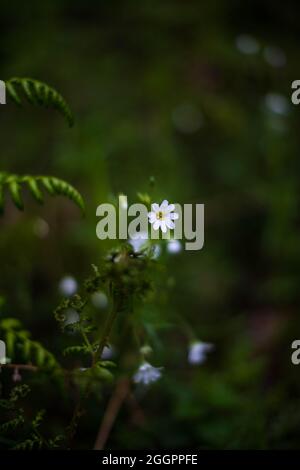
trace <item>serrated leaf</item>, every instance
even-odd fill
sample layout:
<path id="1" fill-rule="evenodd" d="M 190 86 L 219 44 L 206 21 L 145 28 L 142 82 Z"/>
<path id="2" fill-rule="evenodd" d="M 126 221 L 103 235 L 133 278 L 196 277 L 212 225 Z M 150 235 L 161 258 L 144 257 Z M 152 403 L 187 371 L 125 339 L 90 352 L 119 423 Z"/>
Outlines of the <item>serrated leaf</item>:
<path id="1" fill-rule="evenodd" d="M 72 201 L 84 212 L 84 203 L 81 195 L 72 185 L 58 178 L 47 176 L 31 176 L 29 175 L 21 176 L 13 174 L 0 173 L 0 213 L 3 212 L 5 193 L 5 188 L 7 187 L 14 203 L 21 211 L 24 207 L 22 196 L 22 185 L 26 184 L 31 194 L 38 203 L 42 204 L 44 201 L 44 196 L 39 186 L 40 183 L 52 196 L 59 195 L 66 197 Z"/>
<path id="2" fill-rule="evenodd" d="M 44 202 L 44 198 L 42 192 L 39 187 L 37 183 L 37 180 L 32 177 L 27 177 L 26 180 L 27 183 L 30 191 L 33 196 L 37 202 L 41 204 Z"/>
<path id="3" fill-rule="evenodd" d="M 17 91 L 18 88 L 23 92 L 27 100 L 32 104 L 47 107 L 51 107 L 59 111 L 66 119 L 70 127 L 74 125 L 74 118 L 68 105 L 61 94 L 47 84 L 31 78 L 27 78 L 13 77 L 5 82 L 8 96 L 17 104 L 21 107 L 22 101 Z"/>

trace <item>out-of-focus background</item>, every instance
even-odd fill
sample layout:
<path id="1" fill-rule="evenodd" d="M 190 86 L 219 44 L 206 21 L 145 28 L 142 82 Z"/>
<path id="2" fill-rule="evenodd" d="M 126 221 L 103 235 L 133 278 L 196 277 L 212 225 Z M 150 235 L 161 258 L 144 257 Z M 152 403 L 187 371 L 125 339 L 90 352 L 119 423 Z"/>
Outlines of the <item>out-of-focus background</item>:
<path id="1" fill-rule="evenodd" d="M 165 366 L 162 379 L 145 391 L 138 391 L 135 403 L 122 408 L 109 438 L 110 448 L 254 448 L 298 448 L 300 444 L 300 370 L 291 363 L 291 342 L 300 337 L 300 216 L 300 108 L 291 103 L 291 82 L 299 77 L 299 31 L 297 5 L 267 1 L 144 1 L 86 2 L 82 0 L 45 0 L 14 5 L 2 1 L 0 17 L 0 78 L 4 80 L 14 76 L 29 76 L 46 82 L 58 89 L 68 100 L 76 118 L 75 127 L 70 130 L 57 112 L 26 106 L 18 110 L 12 103 L 0 107 L 1 170 L 19 173 L 52 174 L 67 180 L 80 190 L 86 202 L 87 214 L 84 220 L 76 207 L 64 199 L 48 198 L 45 207 L 38 207 L 28 196 L 24 214 L 8 204 L 0 225 L 0 294 L 4 301 L 0 317 L 13 316 L 20 319 L 33 336 L 57 354 L 65 344 L 52 313 L 60 298 L 59 285 L 66 276 L 72 276 L 79 284 L 89 273 L 91 264 L 100 260 L 109 245 L 96 239 L 96 207 L 122 193 L 128 194 L 129 202 L 136 202 L 136 192 L 148 192 L 150 178 L 155 177 L 154 196 L 176 202 L 205 204 L 205 245 L 202 251 L 171 253 L 164 249 L 161 259 L 166 268 L 166 281 L 160 286 L 161 299 L 146 309 L 143 315 L 156 319 L 159 326 L 155 364 Z M 44 383 L 35 393 L 35 403 L 47 409 L 48 432 L 59 432 L 69 419 L 72 408 L 66 396 L 63 401 L 55 387 Z M 106 388 L 91 410 L 77 439 L 78 449 L 91 446 L 110 393 Z M 215 349 L 200 366 L 190 365 L 187 359 L 189 340 L 177 317 L 182 316 L 198 340 L 214 343 Z"/>

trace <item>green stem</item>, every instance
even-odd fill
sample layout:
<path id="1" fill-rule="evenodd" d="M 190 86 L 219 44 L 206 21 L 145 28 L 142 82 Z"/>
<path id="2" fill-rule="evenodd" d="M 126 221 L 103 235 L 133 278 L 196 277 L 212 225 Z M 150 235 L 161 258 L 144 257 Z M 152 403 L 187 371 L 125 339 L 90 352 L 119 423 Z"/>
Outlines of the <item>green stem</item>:
<path id="1" fill-rule="evenodd" d="M 83 338 L 86 344 L 86 345 L 93 356 L 93 348 L 84 330 L 81 327 L 81 331 L 80 329 Z"/>
<path id="2" fill-rule="evenodd" d="M 93 361 L 93 365 L 101 358 L 103 351 L 105 347 L 108 343 L 109 339 L 112 329 L 113 325 L 118 313 L 118 307 L 117 303 L 115 303 L 108 317 L 107 318 L 102 336 L 100 340 L 99 346 L 96 351 L 94 355 Z"/>
<path id="3" fill-rule="evenodd" d="M 111 311 L 107 318 L 97 351 L 93 355 L 92 364 L 92 368 L 96 363 L 100 359 L 103 352 L 104 348 L 108 343 L 112 328 L 118 312 L 119 308 L 117 302 L 115 302 Z M 70 444 L 75 435 L 79 420 L 83 412 L 83 404 L 87 399 L 91 391 L 91 381 L 89 381 L 86 386 L 85 390 L 80 398 L 75 408 L 69 428 L 70 430 L 69 440 L 69 444 Z M 86 338 L 89 343 L 87 336 Z"/>

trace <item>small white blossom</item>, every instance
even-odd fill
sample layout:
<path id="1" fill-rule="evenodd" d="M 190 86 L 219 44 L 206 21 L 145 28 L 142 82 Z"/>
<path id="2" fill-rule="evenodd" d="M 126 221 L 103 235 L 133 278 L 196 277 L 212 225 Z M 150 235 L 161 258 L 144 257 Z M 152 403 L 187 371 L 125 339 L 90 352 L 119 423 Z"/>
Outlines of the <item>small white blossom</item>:
<path id="1" fill-rule="evenodd" d="M 182 250 L 182 246 L 179 240 L 175 239 L 172 239 L 167 242 L 167 251 L 172 254 L 174 254 L 178 253 Z"/>
<path id="2" fill-rule="evenodd" d="M 188 362 L 191 364 L 201 364 L 205 362 L 207 353 L 212 351 L 214 349 L 214 345 L 210 343 L 200 342 L 202 341 L 197 341 L 192 343 L 189 347 L 188 356 Z"/>
<path id="3" fill-rule="evenodd" d="M 265 104 L 268 110 L 275 114 L 284 116 L 288 114 L 290 110 L 290 105 L 288 99 L 283 95 L 276 93 L 268 93 L 265 97 Z"/>
<path id="4" fill-rule="evenodd" d="M 175 208 L 175 204 L 169 204 L 167 200 L 164 200 L 161 204 L 153 203 L 151 206 L 152 211 L 148 213 L 149 222 L 153 225 L 153 229 L 158 231 L 160 227 L 163 233 L 166 233 L 168 228 L 174 230 L 175 226 L 174 220 L 177 220 L 179 217 L 178 213 L 173 212 Z"/>
<path id="5" fill-rule="evenodd" d="M 150 355 L 153 351 L 152 347 L 148 344 L 146 344 L 140 348 L 140 353 L 141 353 L 143 357 Z"/>
<path id="6" fill-rule="evenodd" d="M 115 353 L 115 349 L 111 346 L 105 346 L 101 355 L 101 359 L 103 360 L 107 360 L 112 359 Z"/>
<path id="7" fill-rule="evenodd" d="M 149 363 L 145 361 L 140 366 L 138 370 L 135 374 L 133 378 L 134 382 L 142 384 L 147 385 L 156 381 L 161 378 L 162 372 L 161 374 L 162 367 L 158 368 L 154 367 Z"/>
<path id="8" fill-rule="evenodd" d="M 62 295 L 69 297 L 75 294 L 77 290 L 78 287 L 76 279 L 70 276 L 66 276 L 62 278 L 59 284 L 59 289 Z"/>
<path id="9" fill-rule="evenodd" d="M 101 309 L 105 309 L 108 305 L 108 299 L 105 293 L 103 292 L 95 292 L 91 297 L 92 304 L 97 308 Z"/>
<path id="10" fill-rule="evenodd" d="M 65 326 L 74 324 L 79 322 L 80 318 L 80 317 L 77 311 L 73 309 L 67 309 L 65 313 L 65 317 L 64 324 Z"/>

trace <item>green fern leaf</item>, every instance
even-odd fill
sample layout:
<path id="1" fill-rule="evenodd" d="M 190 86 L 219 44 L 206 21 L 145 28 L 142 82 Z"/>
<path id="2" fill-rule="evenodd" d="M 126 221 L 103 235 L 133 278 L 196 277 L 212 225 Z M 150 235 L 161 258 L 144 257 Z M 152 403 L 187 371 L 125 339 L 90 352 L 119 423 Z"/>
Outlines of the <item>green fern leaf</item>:
<path id="1" fill-rule="evenodd" d="M 43 204 L 44 200 L 43 194 L 39 187 L 35 178 L 31 177 L 28 176 L 23 179 L 27 182 L 30 192 L 38 203 Z"/>
<path id="2" fill-rule="evenodd" d="M 6 345 L 8 357 L 15 359 L 21 356 L 24 359 L 31 362 L 35 365 L 42 369 L 53 370 L 59 370 L 60 366 L 51 352 L 46 349 L 38 342 L 31 339 L 29 332 L 23 329 L 21 323 L 12 318 L 8 318 L 0 320 L 0 336 L 4 338 Z"/>
<path id="3" fill-rule="evenodd" d="M 7 181 L 8 186 L 12 199 L 18 209 L 22 210 L 24 209 L 24 206 L 21 193 L 21 186 L 18 180 L 12 178 L 12 179 Z"/>
<path id="4" fill-rule="evenodd" d="M 39 184 L 46 189 L 48 193 L 53 196 L 58 195 L 64 196 L 71 200 L 84 212 L 84 203 L 81 195 L 72 185 L 58 178 L 46 176 L 30 176 L 28 175 L 22 176 L 4 173 L 0 173 L 0 213 L 4 211 L 5 195 L 5 188 L 7 188 L 16 207 L 23 211 L 24 205 L 22 195 L 22 185 L 27 185 L 29 191 L 36 201 L 41 204 L 44 202 L 44 197 L 42 191 L 39 186 Z"/>
<path id="5" fill-rule="evenodd" d="M 67 197 L 80 207 L 84 213 L 84 203 L 82 197 L 78 191 L 71 185 L 63 180 L 59 179 L 55 177 L 39 177 L 39 179 L 51 195 L 63 195 Z"/>

